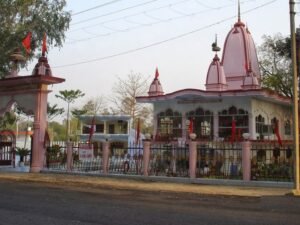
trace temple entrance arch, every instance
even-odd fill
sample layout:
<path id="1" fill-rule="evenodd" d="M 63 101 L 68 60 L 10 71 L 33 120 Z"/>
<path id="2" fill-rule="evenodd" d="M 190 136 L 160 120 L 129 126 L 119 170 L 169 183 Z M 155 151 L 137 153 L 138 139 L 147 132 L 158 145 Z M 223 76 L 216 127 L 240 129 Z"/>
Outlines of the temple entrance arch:
<path id="1" fill-rule="evenodd" d="M 1 130 L 0 133 L 0 166 L 6 165 L 10 165 L 15 166 L 15 156 L 16 138 L 14 132 L 11 130 Z"/>
<path id="2" fill-rule="evenodd" d="M 32 75 L 26 76 L 18 76 L 17 69 L 13 68 L 10 74 L 5 78 L 0 80 L 0 115 L 2 115 L 11 108 L 14 103 L 17 103 L 20 108 L 28 115 L 34 115 L 33 130 L 33 143 L 31 163 L 30 172 L 38 172 L 42 169 L 45 155 L 45 147 L 44 143 L 47 124 L 47 99 L 48 93 L 52 91 L 48 89 L 48 85 L 51 85 L 61 83 L 65 81 L 65 79 L 52 76 L 52 73 L 46 57 L 45 56 L 41 56 L 33 71 Z"/>

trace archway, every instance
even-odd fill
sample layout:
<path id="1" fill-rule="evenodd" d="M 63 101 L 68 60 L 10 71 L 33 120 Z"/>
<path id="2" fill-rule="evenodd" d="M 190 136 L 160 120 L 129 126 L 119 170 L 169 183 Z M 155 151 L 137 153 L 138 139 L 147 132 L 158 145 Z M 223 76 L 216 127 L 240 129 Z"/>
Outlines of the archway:
<path id="1" fill-rule="evenodd" d="M 11 108 L 11 107 L 15 102 L 27 115 L 34 115 L 33 130 L 33 145 L 30 172 L 38 172 L 42 169 L 45 155 L 45 147 L 44 143 L 47 124 L 47 97 L 50 90 L 48 90 L 48 85 L 51 85 L 61 83 L 65 81 L 65 79 L 52 76 L 51 69 L 45 56 L 41 56 L 33 71 L 33 74 L 28 76 L 18 76 L 17 69 L 13 69 L 9 75 L 5 78 L 0 80 L 0 115 L 2 115 Z"/>

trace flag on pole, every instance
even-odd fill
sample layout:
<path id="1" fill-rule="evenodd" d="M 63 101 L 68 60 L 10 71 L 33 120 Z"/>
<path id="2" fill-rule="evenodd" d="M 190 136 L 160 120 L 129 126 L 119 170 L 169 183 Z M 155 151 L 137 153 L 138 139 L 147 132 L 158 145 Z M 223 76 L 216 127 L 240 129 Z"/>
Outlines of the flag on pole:
<path id="1" fill-rule="evenodd" d="M 275 124 L 274 131 L 278 141 L 279 145 L 282 146 L 282 142 L 279 131 L 279 122 L 276 118 L 275 120 Z"/>
<path id="2" fill-rule="evenodd" d="M 234 142 L 236 133 L 236 122 L 233 118 L 232 122 L 231 133 L 231 140 L 230 140 L 232 144 Z"/>
<path id="3" fill-rule="evenodd" d="M 46 33 L 44 33 L 42 45 L 42 56 L 45 56 L 45 52 L 47 52 L 47 48 L 46 37 Z"/>
<path id="4" fill-rule="evenodd" d="M 89 147 L 91 147 L 92 138 L 95 130 L 94 128 L 95 126 L 95 114 L 92 120 L 92 123 L 90 128 L 89 139 Z"/>
<path id="5" fill-rule="evenodd" d="M 135 141 L 136 145 L 138 145 L 140 137 L 140 118 L 138 118 L 136 128 L 136 143 Z"/>
<path id="6" fill-rule="evenodd" d="M 27 36 L 22 40 L 22 44 L 25 49 L 28 55 L 30 53 L 31 49 L 31 32 L 28 32 Z"/>

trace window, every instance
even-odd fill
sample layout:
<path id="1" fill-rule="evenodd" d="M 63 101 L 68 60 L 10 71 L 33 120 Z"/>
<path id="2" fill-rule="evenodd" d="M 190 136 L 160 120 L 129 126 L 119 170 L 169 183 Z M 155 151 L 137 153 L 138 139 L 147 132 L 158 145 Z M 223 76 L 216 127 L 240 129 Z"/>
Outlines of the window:
<path id="1" fill-rule="evenodd" d="M 115 128 L 114 124 L 109 124 L 109 134 L 114 134 L 115 132 Z"/>
<path id="2" fill-rule="evenodd" d="M 255 116 L 256 126 L 256 133 L 259 134 L 259 139 L 263 140 L 264 135 L 268 134 L 269 126 L 265 124 L 265 118 L 260 115 L 259 114 L 256 118 Z"/>
<path id="3" fill-rule="evenodd" d="M 219 137 L 229 138 L 231 137 L 233 121 L 235 120 L 236 134 L 235 139 L 238 140 L 241 138 L 243 133 L 248 133 L 249 131 L 249 123 L 248 112 L 242 109 L 237 109 L 234 105 L 227 110 L 224 110 L 220 112 L 219 113 Z"/>
<path id="4" fill-rule="evenodd" d="M 96 124 L 96 131 L 94 132 L 99 133 L 104 133 L 104 124 Z"/>
<path id="5" fill-rule="evenodd" d="M 157 133 L 160 137 L 173 138 L 177 138 L 182 136 L 182 117 L 181 113 L 172 110 L 172 109 L 168 109 L 164 112 L 162 112 L 158 114 L 157 118 L 158 128 Z"/>
<path id="6" fill-rule="evenodd" d="M 193 122 L 193 130 L 195 134 L 196 132 L 197 137 L 206 139 L 204 138 L 212 139 L 213 137 L 213 112 L 206 110 L 206 111 L 199 107 L 196 110 L 188 112 L 186 115 L 187 119 L 191 120 L 192 118 Z"/>

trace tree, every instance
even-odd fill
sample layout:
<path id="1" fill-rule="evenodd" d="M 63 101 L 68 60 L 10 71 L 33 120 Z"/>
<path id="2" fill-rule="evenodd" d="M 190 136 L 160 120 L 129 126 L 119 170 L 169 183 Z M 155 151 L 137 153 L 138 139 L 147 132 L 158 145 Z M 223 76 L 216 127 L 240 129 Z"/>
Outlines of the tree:
<path id="1" fill-rule="evenodd" d="M 62 114 L 64 113 L 64 109 L 62 108 L 58 108 L 58 106 L 59 105 L 55 104 L 51 106 L 48 102 L 47 105 L 47 111 L 48 121 L 50 121 L 57 116 Z"/>
<path id="2" fill-rule="evenodd" d="M 10 129 L 14 128 L 13 127 L 13 126 L 17 120 L 17 118 L 14 111 L 12 109 L 11 111 L 5 112 L 3 116 L 0 117 L 0 128 L 5 129 L 9 128 Z"/>
<path id="3" fill-rule="evenodd" d="M 49 133 L 51 140 L 55 141 L 59 141 L 63 140 L 63 139 L 65 136 L 66 131 L 65 126 L 64 126 L 61 124 L 55 121 L 53 121 L 49 123 Z"/>
<path id="4" fill-rule="evenodd" d="M 80 122 L 79 118 L 82 114 L 83 115 L 87 113 L 87 110 L 83 109 L 74 109 L 70 111 L 72 112 L 71 113 L 74 118 L 76 118 L 77 122 L 76 125 L 77 123 L 76 128 L 76 142 L 77 140 L 77 131 L 80 130 Z"/>
<path id="5" fill-rule="evenodd" d="M 62 47 L 65 37 L 65 32 L 69 27 L 71 17 L 70 13 L 63 10 L 66 5 L 66 0 L 28 0 L 24 1 L 12 0 L 2 0 L 0 3 L 0 49 L 0 77 L 4 77 L 8 73 L 10 66 L 10 55 L 14 52 L 16 48 L 23 49 L 22 42 L 28 32 L 32 32 L 32 39 L 30 45 L 31 49 L 31 53 L 27 55 L 28 59 L 31 60 L 35 55 L 36 50 L 41 47 L 44 33 L 47 33 L 47 42 L 48 46 L 53 46 Z"/>
<path id="6" fill-rule="evenodd" d="M 105 112 L 106 108 L 106 103 L 104 97 L 105 96 L 98 96 L 94 98 L 90 98 L 83 107 L 83 111 L 84 109 L 88 115 L 94 115 L 99 114 Z"/>
<path id="7" fill-rule="evenodd" d="M 78 90 L 67 90 L 59 91 L 59 95 L 56 94 L 55 97 L 59 98 L 66 102 L 67 102 L 67 121 L 66 134 L 66 138 L 67 142 L 69 140 L 70 128 L 70 122 L 69 118 L 70 114 L 70 104 L 75 102 L 76 99 L 84 96 L 85 94 L 81 92 L 81 91 L 77 89 Z"/>
<path id="8" fill-rule="evenodd" d="M 280 34 L 277 34 L 272 37 L 270 36 L 263 36 L 264 41 L 261 46 L 258 47 L 259 53 L 259 61 L 262 73 L 262 86 L 270 89 L 282 95 L 289 97 L 293 97 L 292 90 L 292 77 L 291 54 L 291 42 L 289 37 L 284 37 Z"/>
<path id="9" fill-rule="evenodd" d="M 131 116 L 135 124 L 137 117 L 141 118 L 144 122 L 149 115 L 147 112 L 151 109 L 147 105 L 143 104 L 137 104 L 136 99 L 137 96 L 141 96 L 146 95 L 150 85 L 149 83 L 149 79 L 144 77 L 139 73 L 130 72 L 125 80 L 117 76 L 117 81 L 113 87 L 113 91 L 114 95 L 110 99 L 113 105 L 112 111 L 116 114 L 127 114 Z"/>

